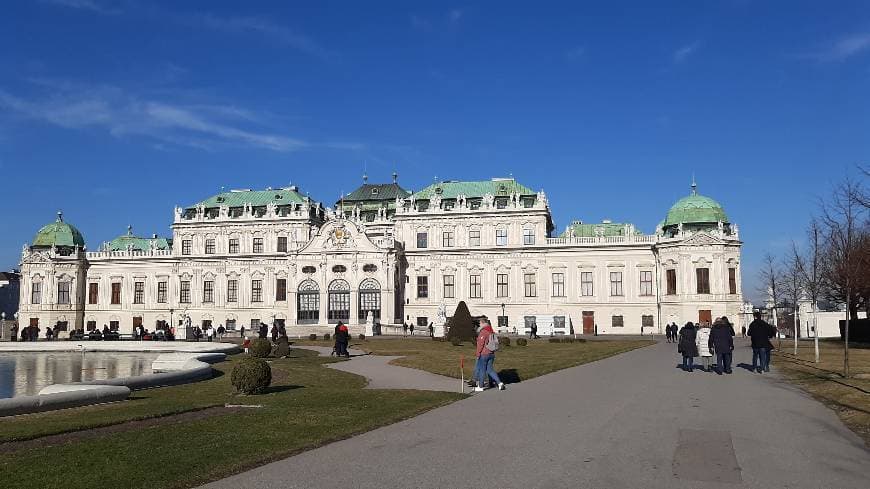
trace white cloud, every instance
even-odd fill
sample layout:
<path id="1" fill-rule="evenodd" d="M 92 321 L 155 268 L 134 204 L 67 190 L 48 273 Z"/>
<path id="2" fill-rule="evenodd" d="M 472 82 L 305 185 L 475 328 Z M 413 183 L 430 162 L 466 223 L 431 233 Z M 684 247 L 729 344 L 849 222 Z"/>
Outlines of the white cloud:
<path id="1" fill-rule="evenodd" d="M 693 55 L 700 49 L 701 45 L 702 44 L 698 41 L 682 46 L 672 53 L 672 60 L 675 64 L 679 64 L 684 62 Z"/>
<path id="2" fill-rule="evenodd" d="M 829 62 L 842 61 L 870 50 L 870 31 L 863 33 L 858 33 L 842 37 L 834 42 L 829 43 L 826 47 L 808 55 L 808 57 L 821 61 Z"/>
<path id="3" fill-rule="evenodd" d="M 26 98 L 14 95 L 0 88 L 0 107 L 21 116 L 69 129 L 99 128 L 116 137 L 134 136 L 147 138 L 155 142 L 213 150 L 225 146 L 236 145 L 268 149 L 281 152 L 294 151 L 309 145 L 300 139 L 257 129 L 255 122 L 261 120 L 256 113 L 247 109 L 229 105 L 180 104 L 169 101 L 151 100 L 111 86 L 89 86 L 43 80 L 37 87 L 47 94 Z"/>
<path id="4" fill-rule="evenodd" d="M 565 54 L 567 58 L 571 60 L 575 60 L 583 57 L 586 53 L 586 48 L 582 46 L 578 46 L 568 50 Z"/>
<path id="5" fill-rule="evenodd" d="M 460 21 L 464 14 L 463 10 L 459 9 L 452 9 L 449 13 L 449 18 L 451 23 L 456 23 Z"/>
<path id="6" fill-rule="evenodd" d="M 42 0 L 46 3 L 82 10 L 86 10 L 102 14 L 117 14 L 122 11 L 116 7 L 107 7 L 93 0 Z"/>
<path id="7" fill-rule="evenodd" d="M 254 16 L 220 17 L 210 13 L 203 13 L 181 18 L 186 21 L 204 26 L 213 30 L 229 33 L 256 33 L 292 47 L 302 52 L 322 58 L 328 58 L 336 56 L 312 39 L 285 26 L 275 23 L 268 19 Z"/>

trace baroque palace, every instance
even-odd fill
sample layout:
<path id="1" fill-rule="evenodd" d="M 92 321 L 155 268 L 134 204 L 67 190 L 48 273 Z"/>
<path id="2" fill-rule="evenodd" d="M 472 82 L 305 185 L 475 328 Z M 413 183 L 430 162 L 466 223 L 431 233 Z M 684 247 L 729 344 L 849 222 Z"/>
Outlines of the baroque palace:
<path id="1" fill-rule="evenodd" d="M 661 333 L 666 322 L 709 321 L 717 316 L 739 317 L 742 305 L 740 260 L 741 246 L 737 228 L 717 202 L 697 193 L 696 185 L 670 208 L 654 234 L 643 234 L 631 223 L 574 221 L 556 237 L 547 197 L 508 177 L 483 181 L 441 181 L 413 193 L 401 188 L 394 173 L 392 184 L 364 184 L 329 209 L 301 194 L 297 187 L 223 192 L 190 206 L 175 208 L 171 238 L 135 236 L 130 226 L 126 233 L 88 252 L 83 235 L 58 212 L 57 220 L 41 228 L 21 256 L 20 323 L 68 330 L 108 326 L 126 334 L 139 324 L 149 329 L 173 326 L 182 339 L 190 325 L 256 328 L 262 322 L 284 324 L 290 335 L 329 332 L 337 321 L 347 322 L 355 333 L 366 331 L 365 324 L 436 326 L 464 299 L 473 315 L 488 315 L 500 331 L 523 334 L 534 323 L 540 334 L 622 334 Z"/>

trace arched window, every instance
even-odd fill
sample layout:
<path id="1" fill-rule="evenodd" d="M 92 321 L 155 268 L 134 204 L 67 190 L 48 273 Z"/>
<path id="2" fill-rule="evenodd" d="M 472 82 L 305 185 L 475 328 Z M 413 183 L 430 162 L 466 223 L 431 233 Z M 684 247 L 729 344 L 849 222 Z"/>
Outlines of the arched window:
<path id="1" fill-rule="evenodd" d="M 359 306 L 358 317 L 361 322 L 366 321 L 368 312 L 371 311 L 374 321 L 379 321 L 381 314 L 381 294 L 379 281 L 369 278 L 360 283 L 359 290 Z"/>
<path id="2" fill-rule="evenodd" d="M 350 317 L 350 287 L 347 281 L 340 279 L 332 281 L 329 285 L 328 290 L 328 322 L 333 324 L 341 321 L 348 322 Z"/>
<path id="3" fill-rule="evenodd" d="M 319 305 L 320 294 L 319 287 L 315 281 L 309 279 L 304 281 L 299 285 L 297 295 L 297 324 L 317 324 L 319 321 Z"/>

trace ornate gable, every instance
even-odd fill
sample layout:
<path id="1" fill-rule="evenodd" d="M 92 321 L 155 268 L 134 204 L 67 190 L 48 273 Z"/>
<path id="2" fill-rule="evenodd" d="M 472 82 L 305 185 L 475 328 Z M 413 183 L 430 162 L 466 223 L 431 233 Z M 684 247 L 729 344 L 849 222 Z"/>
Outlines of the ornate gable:
<path id="1" fill-rule="evenodd" d="M 723 244 L 722 241 L 708 234 L 704 233 L 697 233 L 686 239 L 681 244 L 688 245 L 714 245 Z"/>
<path id="2" fill-rule="evenodd" d="M 300 250 L 299 254 L 337 253 L 355 252 L 382 252 L 387 251 L 376 246 L 368 237 L 357 224 L 351 221 L 339 218 L 328 221 L 320 228 L 315 236 Z"/>

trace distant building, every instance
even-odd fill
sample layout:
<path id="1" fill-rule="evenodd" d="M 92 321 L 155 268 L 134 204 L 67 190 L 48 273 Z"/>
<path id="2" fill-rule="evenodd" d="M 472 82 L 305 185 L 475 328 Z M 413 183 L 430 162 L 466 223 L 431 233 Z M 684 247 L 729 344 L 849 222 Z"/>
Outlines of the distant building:
<path id="1" fill-rule="evenodd" d="M 139 323 L 147 328 L 184 324 L 255 328 L 262 322 L 284 323 L 290 334 L 327 333 L 338 320 L 349 324 L 354 332 L 362 332 L 367 316 L 384 324 L 412 323 L 422 328 L 438 320 L 440 310 L 449 313 L 464 299 L 473 315 L 488 315 L 501 331 L 523 333 L 534 323 L 541 333 L 630 334 L 661 332 L 666 322 L 709 321 L 718 316 L 738 317 L 742 309 L 739 235 L 721 205 L 693 190 L 673 205 L 653 234 L 644 234 L 631 223 L 574 221 L 557 237 L 547 196 L 508 177 L 479 181 L 439 181 L 414 193 L 400 187 L 395 174 L 391 184 L 364 184 L 335 202 L 335 211 L 311 200 L 295 187 L 224 192 L 189 206 L 175 208 L 172 238 L 136 237 L 131 229 L 93 251 L 86 251 L 84 237 L 61 217 L 42 228 L 22 252 L 21 323 L 84 328 L 108 326 L 128 333 Z"/>
<path id="2" fill-rule="evenodd" d="M 20 274 L 15 270 L 8 272 L 0 272 L 0 313 L 5 313 L 6 320 L 12 320 L 19 308 L 20 282 Z"/>

